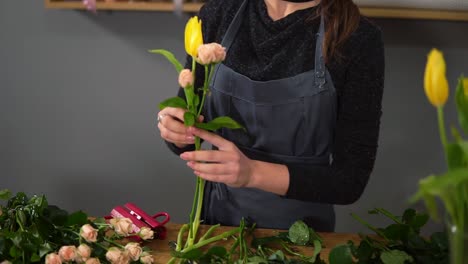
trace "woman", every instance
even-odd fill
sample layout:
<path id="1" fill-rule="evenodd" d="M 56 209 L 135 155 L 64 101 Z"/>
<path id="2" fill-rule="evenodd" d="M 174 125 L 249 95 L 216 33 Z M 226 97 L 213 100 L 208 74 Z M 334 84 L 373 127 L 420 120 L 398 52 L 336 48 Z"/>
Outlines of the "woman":
<path id="1" fill-rule="evenodd" d="M 351 204 L 360 197 L 367 183 L 375 161 L 380 123 L 384 76 L 384 53 L 380 30 L 366 19 L 360 16 L 358 8 L 349 0 L 302 1 L 298 0 L 210 0 L 200 11 L 205 42 L 219 42 L 227 49 L 226 59 L 216 70 L 204 110 L 204 121 L 226 115 L 241 123 L 247 130 L 221 130 L 216 134 L 193 128 L 186 128 L 182 123 L 184 110 L 175 108 L 165 108 L 158 115 L 160 132 L 172 150 L 180 156 L 195 173 L 206 180 L 203 219 L 209 224 L 238 225 L 241 218 L 247 218 L 256 223 L 258 227 L 287 229 L 294 221 L 301 219 L 318 231 L 333 231 L 335 223 L 333 204 Z M 198 136 L 214 146 L 213 150 L 193 151 L 193 136 Z M 203 73 L 200 67 L 197 78 L 202 81 Z"/>

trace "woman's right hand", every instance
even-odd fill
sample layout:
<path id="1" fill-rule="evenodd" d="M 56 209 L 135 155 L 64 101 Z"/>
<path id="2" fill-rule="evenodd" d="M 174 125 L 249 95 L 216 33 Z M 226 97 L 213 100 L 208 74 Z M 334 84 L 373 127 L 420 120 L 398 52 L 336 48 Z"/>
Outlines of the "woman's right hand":
<path id="1" fill-rule="evenodd" d="M 184 119 L 184 114 L 187 110 L 180 108 L 170 107 L 166 107 L 158 113 L 158 127 L 162 138 L 167 141 L 175 144 L 178 148 L 182 148 L 194 143 L 194 137 L 189 131 L 188 127 L 185 126 L 183 121 Z M 200 115 L 200 122 L 203 118 Z"/>

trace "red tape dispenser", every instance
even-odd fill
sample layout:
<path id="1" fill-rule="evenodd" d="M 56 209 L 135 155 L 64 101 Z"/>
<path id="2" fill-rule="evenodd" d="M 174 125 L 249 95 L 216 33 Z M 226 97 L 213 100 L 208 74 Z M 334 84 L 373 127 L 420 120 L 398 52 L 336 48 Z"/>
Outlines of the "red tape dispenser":
<path id="1" fill-rule="evenodd" d="M 165 239 L 166 235 L 166 229 L 164 226 L 170 219 L 169 213 L 164 212 L 160 212 L 152 216 L 151 216 L 145 212 L 133 203 L 127 203 L 122 206 L 117 206 L 113 208 L 111 212 L 109 217 L 106 217 L 106 219 L 115 218 L 127 218 L 131 220 L 133 224 L 133 232 L 138 233 L 142 227 L 147 227 L 151 229 L 155 232 L 155 238 L 161 239 Z M 156 219 L 164 217 L 161 222 Z"/>

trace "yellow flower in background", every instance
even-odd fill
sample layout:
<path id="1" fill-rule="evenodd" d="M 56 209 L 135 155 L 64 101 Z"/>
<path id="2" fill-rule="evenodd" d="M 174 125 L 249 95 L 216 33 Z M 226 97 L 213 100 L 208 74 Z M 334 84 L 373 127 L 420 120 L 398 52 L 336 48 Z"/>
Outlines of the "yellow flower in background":
<path id="1" fill-rule="evenodd" d="M 203 44 L 202 25 L 201 19 L 200 21 L 197 16 L 193 16 L 195 17 L 190 18 L 186 25 L 185 30 L 185 47 L 187 54 L 191 55 L 193 57 L 197 57 L 198 53 L 198 47 Z"/>
<path id="2" fill-rule="evenodd" d="M 468 96 L 468 78 L 464 78 L 463 81 L 464 93 L 467 98 Z"/>
<path id="3" fill-rule="evenodd" d="M 425 92 L 431 104 L 437 107 L 443 106 L 447 102 L 449 90 L 448 86 L 448 82 L 446 78 L 446 66 L 445 61 L 443 55 L 440 51 L 436 49 L 432 49 L 428 56 L 424 79 L 424 86 Z"/>

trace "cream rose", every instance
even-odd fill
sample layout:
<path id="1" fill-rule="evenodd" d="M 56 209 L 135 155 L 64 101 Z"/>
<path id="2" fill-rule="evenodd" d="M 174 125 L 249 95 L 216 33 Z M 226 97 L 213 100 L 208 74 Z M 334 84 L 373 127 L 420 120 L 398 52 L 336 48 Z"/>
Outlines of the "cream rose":
<path id="1" fill-rule="evenodd" d="M 98 230 L 93 228 L 90 224 L 86 224 L 82 226 L 80 230 L 80 236 L 84 238 L 87 242 L 97 242 Z"/>
<path id="2" fill-rule="evenodd" d="M 0 262 L 0 264 L 13 264 L 9 261 L 7 260 L 3 260 L 5 261 Z M 1 208 L 0 210 L 0 217 L 1 215 Z"/>
<path id="3" fill-rule="evenodd" d="M 88 245 L 84 244 L 80 244 L 77 249 L 77 256 L 75 259 L 76 262 L 79 263 L 83 263 L 88 259 L 90 258 L 91 254 L 91 249 Z"/>
<path id="4" fill-rule="evenodd" d="M 182 88 L 186 88 L 194 83 L 194 78 L 192 72 L 188 69 L 183 69 L 179 74 L 178 80 L 179 84 Z"/>
<path id="5" fill-rule="evenodd" d="M 55 253 L 48 253 L 50 254 L 46 255 L 45 262 L 45 264 L 62 264 L 62 261 L 59 255 Z"/>
<path id="6" fill-rule="evenodd" d="M 106 254 L 106 259 L 112 264 L 126 264 L 130 262 L 130 258 L 127 252 L 122 251 L 119 249 L 115 247 L 110 247 L 112 248 L 109 248 Z"/>
<path id="7" fill-rule="evenodd" d="M 226 51 L 224 47 L 217 43 L 208 43 L 210 44 L 205 44 L 198 47 L 198 59 L 197 59 L 200 64 L 207 65 L 224 61 L 226 55 Z"/>
<path id="8" fill-rule="evenodd" d="M 110 218 L 110 223 L 117 234 L 121 236 L 127 236 L 132 233 L 133 233 L 133 224 L 130 219 L 126 218 L 112 218 L 111 220 Z"/>
<path id="9" fill-rule="evenodd" d="M 59 250 L 58 255 L 60 256 L 61 260 L 67 262 L 74 261 L 77 255 L 77 248 L 74 246 L 62 246 Z"/>
<path id="10" fill-rule="evenodd" d="M 92 258 L 88 259 L 85 263 L 86 264 L 101 264 L 100 260 L 97 258 Z"/>
<path id="11" fill-rule="evenodd" d="M 142 238 L 144 240 L 153 239 L 154 237 L 154 231 L 147 227 L 142 227 L 139 232 L 138 234 L 140 238 Z"/>
<path id="12" fill-rule="evenodd" d="M 141 256 L 140 257 L 140 262 L 144 264 L 150 264 L 154 263 L 154 257 L 150 254 L 147 252 L 143 252 Z"/>
<path id="13" fill-rule="evenodd" d="M 125 245 L 125 249 L 128 253 L 131 259 L 135 261 L 137 261 L 140 257 L 143 251 L 139 244 L 137 243 L 132 242 Z"/>

